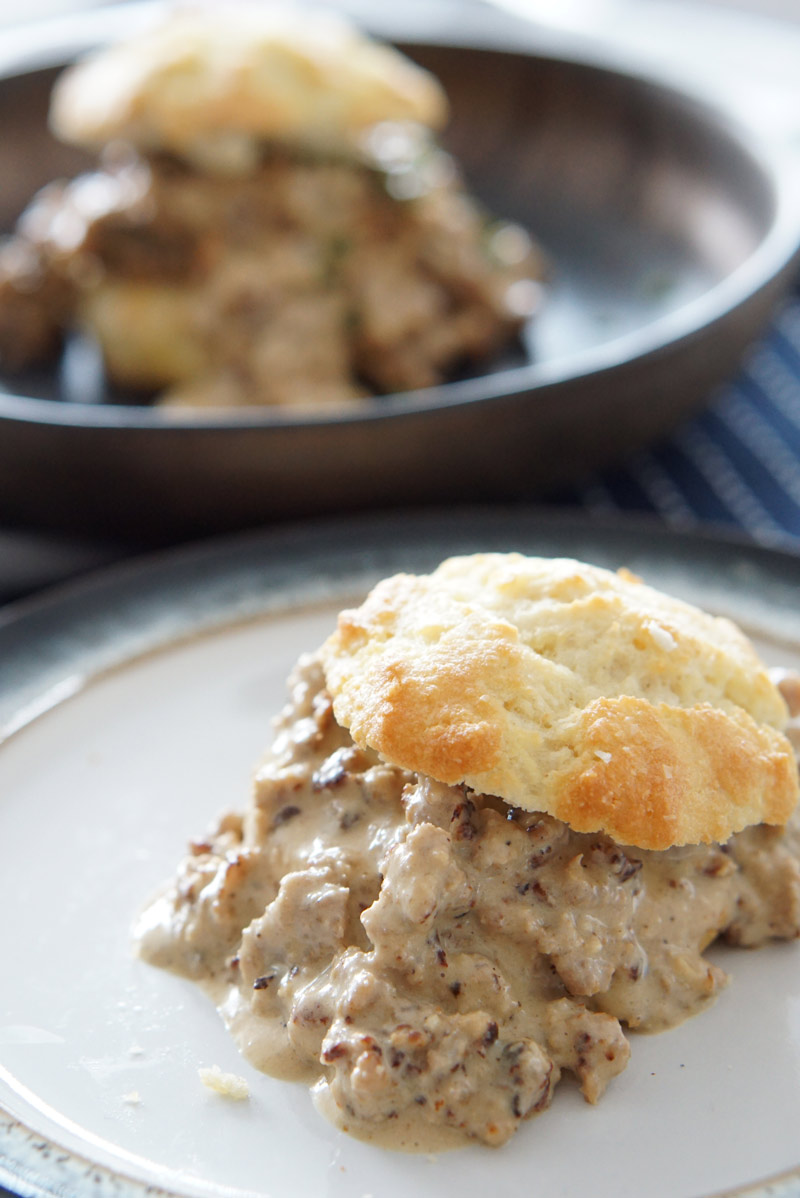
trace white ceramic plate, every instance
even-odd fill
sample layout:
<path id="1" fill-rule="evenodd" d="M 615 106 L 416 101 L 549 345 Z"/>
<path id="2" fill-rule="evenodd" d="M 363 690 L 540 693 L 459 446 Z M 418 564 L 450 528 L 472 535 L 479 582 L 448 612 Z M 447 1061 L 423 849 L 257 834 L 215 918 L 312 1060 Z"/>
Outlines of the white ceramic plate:
<path id="1" fill-rule="evenodd" d="M 129 923 L 153 888 L 173 870 L 187 840 L 224 807 L 244 805 L 250 769 L 270 739 L 270 719 L 282 702 L 284 678 L 299 652 L 316 646 L 331 628 L 336 610 L 378 575 L 397 568 L 428 567 L 448 553 L 482 547 L 573 554 L 607 564 L 628 563 L 658 584 L 739 615 L 750 628 L 761 627 L 764 655 L 800 668 L 799 562 L 786 556 L 633 528 L 606 529 L 517 511 L 373 520 L 245 538 L 126 568 L 22 610 L 0 627 L 0 715 L 9 734 L 0 747 L 0 1180 L 22 1194 L 90 1194 L 142 1198 L 146 1193 L 374 1198 L 540 1194 L 605 1198 L 691 1198 L 755 1182 L 800 1166 L 800 944 L 714 954 L 734 976 L 713 1010 L 664 1035 L 633 1038 L 631 1064 L 595 1109 L 564 1083 L 546 1115 L 527 1124 L 502 1151 L 475 1147 L 435 1157 L 395 1155 L 344 1137 L 316 1115 L 305 1088 L 262 1077 L 240 1058 L 213 1008 L 194 987 L 131 958 Z M 214 1064 L 248 1078 L 252 1097 L 242 1104 L 222 1099 L 200 1085 L 198 1067 Z M 799 1169 L 769 1193 L 800 1194 Z"/>

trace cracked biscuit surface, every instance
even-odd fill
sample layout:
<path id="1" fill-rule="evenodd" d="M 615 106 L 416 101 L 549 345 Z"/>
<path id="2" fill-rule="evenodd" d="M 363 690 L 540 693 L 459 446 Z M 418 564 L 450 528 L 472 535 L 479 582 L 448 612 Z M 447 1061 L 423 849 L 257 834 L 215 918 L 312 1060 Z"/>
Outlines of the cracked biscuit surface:
<path id="1" fill-rule="evenodd" d="M 438 81 L 401 54 L 367 37 L 333 12 L 296 10 L 275 5 L 238 4 L 178 9 L 167 20 L 122 43 L 88 57 L 61 76 L 53 96 L 51 123 L 58 137 L 93 149 L 119 137 L 145 150 L 161 149 L 182 155 L 206 141 L 245 134 L 258 139 L 301 141 L 352 150 L 365 130 L 379 122 L 413 121 L 437 129 L 445 123 L 448 103 Z"/>
<path id="2" fill-rule="evenodd" d="M 481 554 L 449 559 L 429 576 L 398 575 L 380 583 L 358 609 L 345 611 L 323 649 L 324 668 L 337 719 L 360 745 L 374 749 L 394 765 L 499 797 L 522 809 L 547 812 L 579 832 L 604 832 L 619 843 L 658 850 L 684 844 L 722 842 L 749 824 L 785 824 L 798 799 L 797 769 L 791 747 L 782 732 L 787 707 L 745 636 L 731 623 L 654 590 L 627 572 L 615 573 L 567 559 L 546 560 L 513 554 Z"/>

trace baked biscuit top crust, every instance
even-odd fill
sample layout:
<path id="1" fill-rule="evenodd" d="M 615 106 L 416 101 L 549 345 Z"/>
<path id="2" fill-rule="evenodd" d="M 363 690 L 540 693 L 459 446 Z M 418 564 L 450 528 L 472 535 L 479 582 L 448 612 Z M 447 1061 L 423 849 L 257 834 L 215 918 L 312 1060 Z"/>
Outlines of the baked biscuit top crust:
<path id="1" fill-rule="evenodd" d="M 547 812 L 581 832 L 603 831 L 619 843 L 659 850 L 682 844 L 720 842 L 752 823 L 784 824 L 798 800 L 797 767 L 784 732 L 786 706 L 748 640 L 734 624 L 656 591 L 625 571 L 616 573 L 567 559 L 527 558 L 517 554 L 487 554 L 449 559 L 429 576 L 397 575 L 378 584 L 360 608 L 341 613 L 337 630 L 323 646 L 324 668 L 337 719 L 360 745 L 372 748 L 394 765 L 499 797 L 519 808 Z"/>
<path id="2" fill-rule="evenodd" d="M 437 80 L 399 52 L 371 40 L 334 13 L 252 3 L 180 9 L 162 23 L 136 37 L 93 54 L 63 74 L 54 89 L 50 122 L 57 137 L 93 149 L 122 138 L 144 151 L 160 150 L 195 158 L 219 142 L 239 138 L 298 143 L 335 152 L 352 151 L 365 131 L 379 122 L 411 122 L 439 129 L 447 118 L 447 100 Z"/>

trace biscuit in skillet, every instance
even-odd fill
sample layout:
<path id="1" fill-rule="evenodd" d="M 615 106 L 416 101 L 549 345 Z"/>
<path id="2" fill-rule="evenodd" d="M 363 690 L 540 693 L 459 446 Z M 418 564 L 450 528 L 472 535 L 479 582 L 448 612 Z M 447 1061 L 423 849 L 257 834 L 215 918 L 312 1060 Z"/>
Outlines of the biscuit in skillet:
<path id="1" fill-rule="evenodd" d="M 50 120 L 57 137 L 93 150 L 119 138 L 146 152 L 161 150 L 194 159 L 237 139 L 304 144 L 330 151 L 353 152 L 364 132 L 380 122 L 410 122 L 439 130 L 449 114 L 445 93 L 433 76 L 390 47 L 373 41 L 333 12 L 310 12 L 269 4 L 220 5 L 173 11 L 165 22 L 84 59 L 61 76 L 53 92 Z"/>

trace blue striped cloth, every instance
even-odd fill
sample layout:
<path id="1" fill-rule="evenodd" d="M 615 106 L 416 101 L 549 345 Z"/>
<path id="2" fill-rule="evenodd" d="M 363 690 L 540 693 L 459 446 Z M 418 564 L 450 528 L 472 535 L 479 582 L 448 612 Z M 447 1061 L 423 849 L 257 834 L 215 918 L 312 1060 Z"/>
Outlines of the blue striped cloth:
<path id="1" fill-rule="evenodd" d="M 605 472 L 558 498 L 600 513 L 640 512 L 654 514 L 673 527 L 691 529 L 709 523 L 742 531 L 761 543 L 800 550 L 800 291 L 795 292 L 778 314 L 764 338 L 749 351 L 738 378 L 722 387 L 702 413 L 676 430 L 668 439 L 629 460 L 624 467 Z"/>

